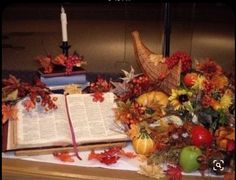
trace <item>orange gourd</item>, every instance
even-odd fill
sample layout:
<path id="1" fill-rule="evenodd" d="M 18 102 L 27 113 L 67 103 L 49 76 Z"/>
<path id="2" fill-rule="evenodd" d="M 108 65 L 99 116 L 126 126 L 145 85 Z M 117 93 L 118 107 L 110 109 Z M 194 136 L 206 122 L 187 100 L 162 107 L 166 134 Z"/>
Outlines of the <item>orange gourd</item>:
<path id="1" fill-rule="evenodd" d="M 153 140 L 150 135 L 149 135 L 145 129 L 146 128 L 141 128 L 138 136 L 134 138 L 132 142 L 133 146 L 134 149 L 137 154 L 145 155 L 149 155 L 153 152 L 155 148 L 155 144 Z"/>

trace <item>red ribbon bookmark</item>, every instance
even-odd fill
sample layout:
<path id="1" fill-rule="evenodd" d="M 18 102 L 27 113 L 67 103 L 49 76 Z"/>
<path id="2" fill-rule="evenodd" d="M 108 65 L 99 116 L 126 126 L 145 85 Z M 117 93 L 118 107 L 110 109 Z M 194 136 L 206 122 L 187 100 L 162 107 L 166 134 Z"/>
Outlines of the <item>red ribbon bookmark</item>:
<path id="1" fill-rule="evenodd" d="M 79 156 L 78 151 L 76 140 L 73 126 L 69 115 L 68 105 L 67 100 L 65 95 L 65 97 L 66 107 L 68 119 L 69 121 L 70 131 L 71 129 L 72 140 L 74 152 L 76 156 L 79 160 L 81 160 L 83 159 Z"/>

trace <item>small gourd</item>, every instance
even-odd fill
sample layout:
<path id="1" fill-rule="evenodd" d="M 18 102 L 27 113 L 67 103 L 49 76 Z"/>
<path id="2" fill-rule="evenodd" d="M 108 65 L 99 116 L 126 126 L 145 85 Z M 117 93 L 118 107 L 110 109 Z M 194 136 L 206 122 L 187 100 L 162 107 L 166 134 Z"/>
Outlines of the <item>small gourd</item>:
<path id="1" fill-rule="evenodd" d="M 145 128 L 141 128 L 138 136 L 134 138 L 132 142 L 133 146 L 134 149 L 137 154 L 145 155 L 149 155 L 154 151 L 155 145 L 154 141 L 148 133 Z"/>

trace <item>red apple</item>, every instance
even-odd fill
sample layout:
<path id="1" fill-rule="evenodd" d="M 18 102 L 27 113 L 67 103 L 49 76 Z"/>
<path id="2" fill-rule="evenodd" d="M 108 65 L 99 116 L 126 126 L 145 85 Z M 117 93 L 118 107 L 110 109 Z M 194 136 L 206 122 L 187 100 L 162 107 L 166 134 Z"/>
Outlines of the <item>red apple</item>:
<path id="1" fill-rule="evenodd" d="M 187 146 L 183 148 L 182 149 L 180 153 L 179 163 L 184 172 L 185 172 L 189 173 L 195 171 L 199 168 L 200 165 L 197 159 L 202 153 L 201 149 L 195 146 Z"/>
<path id="2" fill-rule="evenodd" d="M 190 87 L 194 85 L 195 81 L 196 81 L 198 76 L 197 77 L 197 73 L 188 73 L 184 76 L 183 80 L 184 84 L 188 87 Z"/>
<path id="3" fill-rule="evenodd" d="M 191 134 L 191 140 L 193 145 L 200 147 L 207 147 L 211 145 L 212 143 L 213 138 L 211 132 L 210 134 L 209 130 L 204 127 L 199 125 L 196 125 L 192 127 Z"/>

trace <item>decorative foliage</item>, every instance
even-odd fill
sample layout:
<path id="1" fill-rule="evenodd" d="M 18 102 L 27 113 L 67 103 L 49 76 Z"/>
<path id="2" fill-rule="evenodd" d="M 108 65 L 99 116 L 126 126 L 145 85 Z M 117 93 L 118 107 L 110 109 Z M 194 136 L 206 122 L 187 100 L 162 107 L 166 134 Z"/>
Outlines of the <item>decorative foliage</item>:
<path id="1" fill-rule="evenodd" d="M 93 101 L 96 102 L 103 102 L 104 100 L 103 93 L 98 91 L 96 91 L 96 92 L 92 94 L 93 98 Z"/>
<path id="2" fill-rule="evenodd" d="M 140 170 L 137 172 L 140 174 L 150 177 L 157 179 L 159 179 L 165 177 L 165 174 L 162 168 L 158 165 L 151 165 L 143 164 L 141 165 L 140 166 Z"/>
<path id="3" fill-rule="evenodd" d="M 14 76 L 9 74 L 9 78 L 5 79 L 2 80 L 3 87 L 2 88 L 2 102 L 3 112 L 2 110 L 3 118 L 2 120 L 4 124 L 8 119 L 16 119 L 17 114 L 15 113 L 17 112 L 14 106 L 18 101 L 19 100 L 28 97 L 28 99 L 24 101 L 24 107 L 25 107 L 27 111 L 34 108 L 36 104 L 36 103 L 40 103 L 45 109 L 46 111 L 57 108 L 56 104 L 53 102 L 57 99 L 53 99 L 50 95 L 50 91 L 39 79 L 35 79 L 33 84 L 31 84 L 27 82 L 22 82 Z"/>
<path id="4" fill-rule="evenodd" d="M 70 54 L 67 58 L 64 54 L 60 54 L 55 57 L 53 57 L 50 55 L 49 55 L 45 57 L 40 57 L 42 56 L 36 57 L 36 61 L 39 63 L 42 68 L 44 73 L 48 74 L 49 73 L 53 73 L 55 69 L 56 68 L 60 67 L 64 67 L 64 70 L 68 75 L 72 73 L 74 67 L 80 67 L 84 64 L 86 64 L 86 61 L 85 61 L 83 56 L 81 56 L 75 52 L 71 55 Z"/>
<path id="5" fill-rule="evenodd" d="M 120 158 L 122 156 L 124 156 L 130 158 L 134 158 L 136 155 L 134 153 L 130 152 L 124 152 L 126 151 L 122 150 L 122 147 L 118 146 L 114 146 L 107 149 L 100 153 L 95 153 L 95 152 L 93 149 L 90 153 L 88 157 L 88 160 L 96 159 L 97 160 L 100 162 L 105 164 L 108 165 L 116 163 Z"/>
<path id="6" fill-rule="evenodd" d="M 132 141 L 136 140 L 140 137 L 138 147 L 148 147 L 147 139 L 153 140 L 154 148 L 150 154 L 146 153 L 148 165 L 140 167 L 140 172 L 148 176 L 155 177 L 159 177 L 159 164 L 164 164 L 169 163 L 174 166 L 168 166 L 167 175 L 181 180 L 181 169 L 178 167 L 180 159 L 180 153 L 183 148 L 187 146 L 198 146 L 201 150 L 202 154 L 198 161 L 200 165 L 198 170 L 202 173 L 208 169 L 212 169 L 212 162 L 214 158 L 231 159 L 234 152 L 235 138 L 235 115 L 234 104 L 235 94 L 233 93 L 234 87 L 234 79 L 226 74 L 221 67 L 212 60 L 208 58 L 197 64 L 195 68 L 192 67 L 191 57 L 185 53 L 177 52 L 165 60 L 169 69 L 173 68 L 180 60 L 182 64 L 182 72 L 180 78 L 181 82 L 179 86 L 172 88 L 170 96 L 162 96 L 158 85 L 150 82 L 148 77 L 141 75 L 134 77 L 134 73 L 131 68 L 130 74 L 126 73 L 124 74 L 130 78 L 125 78 L 120 84 L 116 84 L 115 90 L 120 89 L 117 91 L 117 108 L 114 109 L 116 120 L 124 125 L 124 130 L 130 137 Z M 145 129 L 147 135 L 140 135 L 141 129 Z M 224 168 L 232 169 L 227 162 Z M 200 127 L 205 130 L 197 130 L 193 127 Z M 137 143 L 133 143 L 134 150 L 136 149 Z M 139 154 L 143 154 L 143 151 L 135 151 Z"/>
<path id="7" fill-rule="evenodd" d="M 54 155 L 53 156 L 60 160 L 64 162 L 74 162 L 73 155 L 70 155 L 69 152 L 56 152 L 52 154 Z"/>
<path id="8" fill-rule="evenodd" d="M 166 58 L 165 62 L 167 65 L 169 69 L 171 69 L 176 65 L 177 65 L 180 60 L 182 65 L 182 67 L 181 65 L 182 69 L 182 72 L 185 73 L 189 71 L 192 67 L 192 62 L 191 58 L 187 53 L 178 51 L 179 52 L 176 52 L 172 55 L 171 56 Z"/>
<path id="9" fill-rule="evenodd" d="M 167 167 L 166 173 L 169 178 L 169 180 L 181 180 L 182 178 L 182 172 L 181 174 L 182 171 L 180 167 L 176 166 L 176 167 L 169 165 Z"/>
<path id="10" fill-rule="evenodd" d="M 6 123 L 7 121 L 11 119 L 12 120 L 16 120 L 18 119 L 17 116 L 18 109 L 13 105 L 2 103 L 2 124 Z"/>

